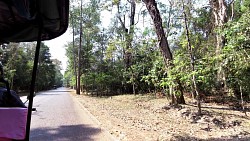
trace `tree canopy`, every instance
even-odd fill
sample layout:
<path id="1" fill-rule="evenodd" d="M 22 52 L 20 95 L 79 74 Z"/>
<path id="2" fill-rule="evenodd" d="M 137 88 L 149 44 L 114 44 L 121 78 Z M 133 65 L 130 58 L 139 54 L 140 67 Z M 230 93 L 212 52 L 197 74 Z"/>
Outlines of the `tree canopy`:
<path id="1" fill-rule="evenodd" d="M 12 89 L 18 92 L 24 91 L 28 91 L 30 87 L 31 80 L 31 76 L 33 65 L 35 50 L 35 43 L 11 43 L 7 44 L 2 44 L 0 49 L 1 58 L 0 58 L 2 63 L 4 67 L 4 77 L 10 82 L 11 88 Z M 60 71 L 61 69 L 61 63 L 59 60 L 55 59 L 51 59 L 51 56 L 49 51 L 49 47 L 42 43 L 40 52 L 38 68 L 36 86 L 36 90 L 38 91 L 43 90 L 47 90 L 52 88 L 56 85 L 57 86 L 62 86 L 63 80 L 62 82 L 63 76 Z"/>

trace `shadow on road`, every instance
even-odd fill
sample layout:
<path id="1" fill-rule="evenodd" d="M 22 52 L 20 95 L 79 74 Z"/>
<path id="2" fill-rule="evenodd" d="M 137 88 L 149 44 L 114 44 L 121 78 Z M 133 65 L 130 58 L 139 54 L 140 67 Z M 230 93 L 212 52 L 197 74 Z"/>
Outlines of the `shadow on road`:
<path id="1" fill-rule="evenodd" d="M 61 126 L 57 128 L 39 128 L 33 129 L 31 130 L 30 139 L 32 141 L 94 141 L 93 136 L 101 132 L 101 129 L 90 127 L 88 125 L 82 124 L 80 125 L 73 125 Z"/>

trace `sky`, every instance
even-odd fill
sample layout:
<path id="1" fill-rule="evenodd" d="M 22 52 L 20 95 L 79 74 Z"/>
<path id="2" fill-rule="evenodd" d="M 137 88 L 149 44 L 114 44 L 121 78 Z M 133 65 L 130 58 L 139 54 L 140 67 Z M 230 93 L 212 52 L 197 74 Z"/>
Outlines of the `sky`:
<path id="1" fill-rule="evenodd" d="M 67 42 L 71 42 L 73 39 L 70 29 L 68 27 L 68 30 L 62 35 L 54 39 L 48 41 L 44 41 L 44 44 L 48 46 L 50 48 L 51 58 L 54 59 L 58 59 L 62 64 L 62 68 L 61 72 L 64 74 L 65 71 L 67 66 L 67 62 L 68 60 L 65 54 L 66 54 L 65 44 L 66 46 Z"/>

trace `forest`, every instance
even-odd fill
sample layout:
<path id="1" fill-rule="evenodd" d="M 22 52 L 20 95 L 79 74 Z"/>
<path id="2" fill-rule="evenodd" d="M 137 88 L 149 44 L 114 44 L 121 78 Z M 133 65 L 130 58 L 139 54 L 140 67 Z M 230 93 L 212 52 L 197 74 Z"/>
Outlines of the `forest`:
<path id="1" fill-rule="evenodd" d="M 4 75 L 2 77 L 8 81 L 10 85 L 10 88 L 22 95 L 26 95 L 30 88 L 33 64 L 34 60 L 36 44 L 35 42 L 27 42 L 23 43 L 16 43 L 0 44 L 0 60 L 2 64 L 3 68 Z M 61 62 L 56 59 L 51 59 L 51 55 L 49 51 L 49 47 L 42 43 L 41 46 L 37 76 L 35 92 L 39 91 L 51 89 L 55 86 L 62 86 L 63 82 L 63 76 L 61 72 L 60 73 L 61 67 Z"/>
<path id="2" fill-rule="evenodd" d="M 64 75 L 64 81 L 65 85 L 76 89 L 76 93 L 79 94 L 84 92 L 99 96 L 107 96 L 125 94 L 149 94 L 166 96 L 171 99 L 171 105 L 181 104 L 185 104 L 185 97 L 190 97 L 197 100 L 198 108 L 200 105 L 200 101 L 204 101 L 208 97 L 216 102 L 224 102 L 237 101 L 239 107 L 244 109 L 244 103 L 250 100 L 250 26 L 250 0 L 170 0 L 166 1 L 144 0 L 140 1 L 136 0 L 91 0 L 89 1 L 72 1 L 70 8 L 70 20 L 69 26 L 73 34 L 72 41 L 66 45 L 66 55 L 69 59 L 67 69 Z M 106 27 L 102 24 L 107 22 L 110 17 L 110 21 Z M 200 113 L 200 107 L 197 111 Z"/>

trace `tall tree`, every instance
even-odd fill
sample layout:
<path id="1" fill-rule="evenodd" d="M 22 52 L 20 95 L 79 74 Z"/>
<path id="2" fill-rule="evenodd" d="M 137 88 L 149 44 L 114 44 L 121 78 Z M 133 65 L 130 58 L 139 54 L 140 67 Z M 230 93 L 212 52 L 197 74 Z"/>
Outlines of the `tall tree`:
<path id="1" fill-rule="evenodd" d="M 49 47 L 42 43 L 39 57 L 39 62 L 37 76 L 37 80 L 36 82 L 37 86 L 37 90 L 44 90 L 52 88 L 55 83 L 55 75 L 56 71 L 55 70 L 55 66 L 52 62 L 51 57 L 51 55 L 49 51 Z"/>
<path id="2" fill-rule="evenodd" d="M 73 58 L 74 75 L 75 77 L 75 86 L 74 86 L 77 94 L 77 74 L 76 70 L 77 72 L 76 67 L 77 69 L 76 64 L 77 66 L 76 61 L 77 63 L 76 58 L 77 60 L 76 56 L 76 52 L 75 41 L 75 32 L 76 24 L 75 26 L 76 19 L 75 8 L 73 4 L 71 11 L 70 12 L 70 24 L 72 28 L 73 39 L 72 43 L 73 41 L 72 46 L 73 46 L 72 53 L 74 57 Z"/>
<path id="3" fill-rule="evenodd" d="M 125 10 L 126 12 L 127 4 L 123 5 L 121 5 L 121 0 L 117 0 L 119 1 L 116 1 L 117 9 L 118 12 L 117 17 L 121 25 L 123 32 L 125 40 L 124 58 L 125 68 L 128 69 L 132 64 L 132 43 L 134 35 L 135 21 L 136 3 L 136 1 L 134 0 L 126 1 L 128 2 L 130 7 L 129 22 L 129 28 L 126 27 L 126 13 L 123 13 Z"/>
<path id="4" fill-rule="evenodd" d="M 75 38 L 74 39 L 74 43 L 70 43 L 66 45 L 67 47 L 67 55 L 69 58 L 69 64 L 70 69 L 66 72 L 69 73 L 74 73 L 74 64 L 78 64 L 76 65 L 77 73 L 77 93 L 80 93 L 81 89 L 83 86 L 83 75 L 84 73 L 88 73 L 88 71 L 91 71 L 91 67 L 92 54 L 94 49 L 94 45 L 97 39 L 99 30 L 100 32 L 98 25 L 100 22 L 100 15 L 99 8 L 98 3 L 99 5 L 99 0 L 91 0 L 91 1 L 84 4 L 81 0 L 80 2 L 81 2 L 77 8 L 77 6 L 73 8 L 71 13 L 74 14 L 71 16 L 72 20 L 72 27 L 74 24 L 74 34 Z M 73 45 L 74 46 L 78 46 L 78 52 L 74 51 Z M 78 56 L 75 59 L 74 61 L 74 56 Z"/>
<path id="5" fill-rule="evenodd" d="M 166 65 L 167 66 L 169 62 L 170 61 L 174 58 L 172 58 L 172 54 L 170 50 L 170 49 L 165 33 L 164 28 L 163 30 L 162 19 L 160 13 L 157 7 L 157 2 L 156 4 L 155 0 L 143 0 L 144 4 L 145 3 L 149 13 L 154 23 L 154 25 L 158 39 L 159 43 L 159 47 L 163 56 L 164 60 L 164 61 Z"/>
<path id="6" fill-rule="evenodd" d="M 154 23 L 154 25 L 158 39 L 159 44 L 158 44 L 162 54 L 164 61 L 166 67 L 170 67 L 170 61 L 172 61 L 173 60 L 172 53 L 171 53 L 167 38 L 162 24 L 162 19 L 156 3 L 155 0 L 143 0 L 144 4 L 145 3 L 149 13 Z M 174 87 L 170 85 L 170 94 L 172 98 L 172 102 L 170 102 L 174 105 L 180 103 L 185 103 L 185 100 L 184 100 L 182 87 L 178 79 L 174 81 L 177 81 L 178 85 L 178 89 L 180 89 L 181 93 L 181 95 L 177 97 L 177 96 L 172 93 L 173 88 Z"/>
<path id="7" fill-rule="evenodd" d="M 184 21 L 185 30 L 186 34 L 187 45 L 189 52 L 190 60 L 190 64 L 192 75 L 192 79 L 191 77 L 192 83 L 192 95 L 193 99 L 195 94 L 197 97 L 197 103 L 198 111 L 198 115 L 201 115 L 201 111 L 200 96 L 198 90 L 197 82 L 195 72 L 196 71 L 195 68 L 195 59 L 194 55 L 195 56 L 192 45 L 191 44 L 190 36 L 189 23 L 188 25 L 189 21 L 187 12 L 188 13 L 192 13 L 190 11 L 191 8 L 190 5 L 192 5 L 193 4 L 189 1 L 188 3 L 184 3 L 184 1 L 182 0 L 182 6 Z M 185 6 L 185 5 L 189 5 L 189 6 Z"/>
<path id="8" fill-rule="evenodd" d="M 216 37 L 216 55 L 219 59 L 219 56 L 221 53 L 222 48 L 225 46 L 225 38 L 222 34 L 223 28 L 224 30 L 224 25 L 227 21 L 228 19 L 228 15 L 226 1 L 224 0 L 210 0 L 210 5 L 212 6 L 212 10 L 214 17 L 214 23 L 217 30 Z M 219 85 L 224 85 L 225 88 L 226 86 L 226 77 L 224 72 L 222 69 L 220 61 L 219 60 L 218 65 L 217 79 L 221 84 Z M 225 84 L 222 84 L 223 83 Z"/>
<path id="9" fill-rule="evenodd" d="M 81 0 L 80 9 L 80 38 L 78 50 L 78 66 L 77 81 L 77 88 L 76 93 L 79 94 L 80 94 L 80 89 L 81 85 L 80 81 L 81 83 L 81 56 L 82 40 L 82 33 L 83 35 L 82 30 L 82 22 L 83 18 L 82 9 L 83 3 L 82 5 L 82 0 Z"/>

